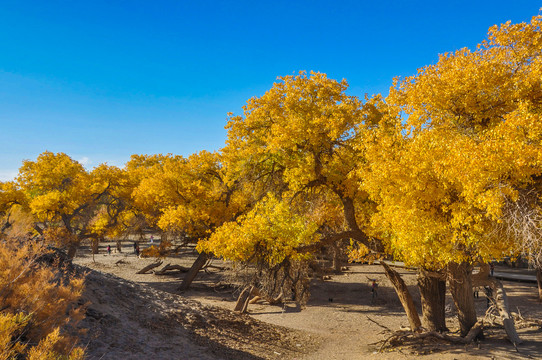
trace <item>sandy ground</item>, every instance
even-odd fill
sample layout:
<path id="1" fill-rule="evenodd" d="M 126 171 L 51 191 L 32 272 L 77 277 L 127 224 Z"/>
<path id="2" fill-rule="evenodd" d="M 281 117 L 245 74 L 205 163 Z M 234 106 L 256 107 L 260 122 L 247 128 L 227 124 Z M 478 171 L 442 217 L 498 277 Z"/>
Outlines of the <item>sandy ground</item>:
<path id="1" fill-rule="evenodd" d="M 84 339 L 90 359 L 146 358 L 161 359 L 412 359 L 420 356 L 420 349 L 398 348 L 391 352 L 380 352 L 380 341 L 388 337 L 384 328 L 395 330 L 407 327 L 408 323 L 396 294 L 384 275 L 381 266 L 352 264 L 344 274 L 334 275 L 328 280 L 312 280 L 310 301 L 302 311 L 291 302 L 279 307 L 263 303 L 250 305 L 248 317 L 231 313 L 237 294 L 234 288 L 225 285 L 224 272 L 215 268 L 200 273 L 190 290 L 180 294 L 177 290 L 183 275 L 134 274 L 155 260 L 135 257 L 131 244 L 126 243 L 122 253 L 106 254 L 104 245 L 99 254 L 93 257 L 85 247 L 80 251 L 74 262 L 91 270 L 85 297 L 91 304 L 82 326 L 89 329 Z M 425 352 L 436 351 L 439 359 L 518 359 L 542 357 L 542 332 L 539 326 L 517 329 L 524 343 L 517 350 L 506 340 L 504 331 L 494 326 L 486 330 L 486 339 L 481 343 L 466 346 L 462 345 L 432 344 L 423 348 Z M 513 311 L 519 311 L 526 318 L 541 319 L 542 306 L 536 299 L 536 289 L 533 284 L 504 282 Z M 169 263 L 189 266 L 195 258 L 195 253 L 186 252 L 177 257 L 165 259 L 163 266 Z M 448 295 L 448 328 L 457 329 L 452 301 Z M 415 294 L 415 273 L 400 269 L 406 281 Z M 376 301 L 371 296 L 369 278 L 376 278 L 380 284 Z M 484 316 L 486 300 L 482 292 L 476 301 L 478 314 Z M 434 358 L 437 354 L 433 353 L 425 358 Z M 212 264 L 222 266 L 218 260 Z"/>

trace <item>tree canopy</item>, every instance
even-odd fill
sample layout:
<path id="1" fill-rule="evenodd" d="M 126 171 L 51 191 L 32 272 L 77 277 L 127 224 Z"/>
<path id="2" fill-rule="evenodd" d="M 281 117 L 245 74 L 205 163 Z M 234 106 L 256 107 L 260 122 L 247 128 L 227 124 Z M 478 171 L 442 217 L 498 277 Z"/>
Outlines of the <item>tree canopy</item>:
<path id="1" fill-rule="evenodd" d="M 363 99 L 347 94 L 348 82 L 332 80 L 322 73 L 306 72 L 279 78 L 265 94 L 248 100 L 241 115 L 228 115 L 226 147 L 216 152 L 203 151 L 186 157 L 175 155 L 134 155 L 123 169 L 103 164 L 90 171 L 64 153 L 43 152 L 35 161 L 24 161 L 16 180 L 0 185 L 0 214 L 4 219 L 2 232 L 10 225 L 10 216 L 16 210 L 33 218 L 33 229 L 50 239 L 61 239 L 72 255 L 82 239 L 142 232 L 144 228 L 178 235 L 197 245 L 199 251 L 232 261 L 263 266 L 269 270 L 309 261 L 315 251 L 350 240 L 424 270 L 453 273 L 459 268 L 469 280 L 472 265 L 523 251 L 535 259 L 542 258 L 540 198 L 542 194 L 542 16 L 535 16 L 530 23 L 506 24 L 489 28 L 488 38 L 472 50 L 464 49 L 440 55 L 438 63 L 421 68 L 415 76 L 396 79 L 387 98 L 377 95 Z"/>

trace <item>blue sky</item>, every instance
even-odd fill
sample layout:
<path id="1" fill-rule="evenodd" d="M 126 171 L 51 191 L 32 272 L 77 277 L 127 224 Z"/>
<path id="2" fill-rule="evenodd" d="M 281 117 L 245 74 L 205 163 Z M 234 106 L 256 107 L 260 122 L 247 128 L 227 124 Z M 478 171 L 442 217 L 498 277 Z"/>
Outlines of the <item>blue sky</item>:
<path id="1" fill-rule="evenodd" d="M 386 93 L 394 77 L 413 75 L 419 67 L 437 62 L 438 54 L 466 47 L 472 48 L 485 38 L 489 26 L 509 21 L 522 23 L 539 14 L 540 1 L 378 1 L 125 1 L 0 1 L 0 181 L 13 178 L 24 159 L 34 159 L 43 151 L 64 152 L 91 168 L 103 162 L 121 166 L 134 154 L 174 153 L 186 156 L 201 150 L 217 150 L 223 146 L 226 135 L 224 128 L 228 111 L 240 114 L 247 99 L 261 95 L 271 87 L 277 76 L 289 75 L 302 70 L 326 72 L 330 78 L 349 80 L 351 95 Z"/>

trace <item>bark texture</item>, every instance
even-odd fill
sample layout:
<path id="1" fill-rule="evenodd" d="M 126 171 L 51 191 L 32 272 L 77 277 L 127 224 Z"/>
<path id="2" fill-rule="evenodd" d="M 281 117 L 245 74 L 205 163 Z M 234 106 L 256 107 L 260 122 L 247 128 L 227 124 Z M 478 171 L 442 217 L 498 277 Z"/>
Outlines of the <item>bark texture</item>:
<path id="1" fill-rule="evenodd" d="M 236 303 L 234 310 L 235 312 L 244 313 L 247 311 L 250 300 L 254 291 L 254 286 L 249 286 L 244 289 L 239 296 Z"/>
<path id="2" fill-rule="evenodd" d="M 491 299 L 503 322 L 504 327 L 508 337 L 511 342 L 516 345 L 522 343 L 516 330 L 514 320 L 510 314 L 508 301 L 505 290 L 501 282 L 495 278 L 490 276 L 490 268 L 488 264 L 481 264 L 479 273 L 472 275 L 473 286 L 478 286 L 491 287 L 493 295 L 495 294 Z"/>
<path id="3" fill-rule="evenodd" d="M 445 305 L 446 283 L 443 277 L 434 276 L 424 269 L 420 269 L 418 273 L 417 279 L 421 297 L 422 313 L 422 319 L 424 328 L 429 331 L 443 332 L 448 330 L 446 326 L 445 315 Z"/>
<path id="4" fill-rule="evenodd" d="M 339 247 L 337 243 L 334 243 L 332 247 L 333 257 L 333 264 L 332 262 L 333 270 L 337 273 L 341 272 L 342 262 L 341 253 Z"/>
<path id="5" fill-rule="evenodd" d="M 418 331 L 421 327 L 421 322 L 417 311 L 411 295 L 404 281 L 401 277 L 399 273 L 389 267 L 386 263 L 382 261 L 381 263 L 385 270 L 385 274 L 392 283 L 407 315 L 408 320 L 412 331 Z"/>
<path id="6" fill-rule="evenodd" d="M 198 273 L 203 267 L 208 259 L 208 255 L 206 253 L 202 252 L 195 261 L 190 269 L 184 278 L 179 288 L 180 292 L 188 289 L 193 281 L 196 277 Z"/>
<path id="7" fill-rule="evenodd" d="M 477 318 L 474 301 L 472 281 L 471 277 L 472 273 L 472 266 L 466 263 L 451 263 L 448 265 L 449 281 L 450 291 L 458 313 L 458 318 L 460 326 L 460 333 L 463 337 L 467 335 L 472 327 L 476 324 Z"/>

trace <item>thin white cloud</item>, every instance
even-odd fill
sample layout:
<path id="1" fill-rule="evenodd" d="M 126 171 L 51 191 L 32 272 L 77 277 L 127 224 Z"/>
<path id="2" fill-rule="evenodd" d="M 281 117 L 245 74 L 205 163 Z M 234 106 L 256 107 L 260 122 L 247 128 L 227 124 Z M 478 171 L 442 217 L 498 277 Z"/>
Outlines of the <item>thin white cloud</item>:
<path id="1" fill-rule="evenodd" d="M 86 167 L 91 164 L 92 164 L 92 162 L 89 157 L 88 157 L 85 156 L 80 159 L 77 161 L 81 164 L 85 167 Z"/>
<path id="2" fill-rule="evenodd" d="M 18 171 L 14 170 L 0 170 L 0 181 L 9 181 L 14 180 L 18 173 Z"/>

